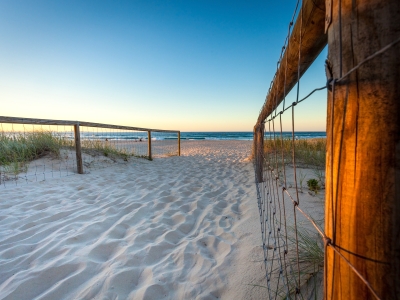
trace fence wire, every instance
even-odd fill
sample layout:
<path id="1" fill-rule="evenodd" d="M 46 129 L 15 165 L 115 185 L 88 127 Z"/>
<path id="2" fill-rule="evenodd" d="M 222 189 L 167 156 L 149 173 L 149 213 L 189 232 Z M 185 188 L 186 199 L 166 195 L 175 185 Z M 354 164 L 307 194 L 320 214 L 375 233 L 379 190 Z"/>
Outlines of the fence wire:
<path id="1" fill-rule="evenodd" d="M 152 132 L 151 136 L 152 138 L 152 155 L 154 158 L 158 158 L 171 156 L 175 156 L 179 155 L 179 151 L 177 143 L 178 138 L 178 134 L 176 133 L 162 132 Z"/>
<path id="2" fill-rule="evenodd" d="M 304 141 L 296 139 L 296 107 L 316 92 L 328 88 L 331 92 L 331 114 L 333 115 L 335 96 L 335 87 L 341 82 L 346 85 L 344 79 L 357 70 L 367 62 L 375 58 L 396 45 L 400 42 L 399 38 L 367 57 L 344 75 L 340 66 L 340 78 L 333 78 L 329 62 L 326 62 L 327 85 L 313 90 L 305 97 L 300 100 L 300 62 L 298 65 L 297 76 L 296 100 L 287 107 L 285 102 L 287 94 L 284 86 L 284 96 L 280 111 L 277 99 L 274 105 L 274 111 L 255 127 L 260 133 L 262 140 L 258 139 L 255 134 L 254 147 L 254 163 L 258 205 L 259 211 L 264 259 L 267 294 L 269 299 L 317 299 L 328 298 L 323 289 L 326 267 L 324 256 L 327 247 L 331 247 L 334 251 L 362 281 L 376 299 L 380 299 L 369 282 L 341 253 L 338 248 L 325 233 L 323 216 L 324 208 L 325 164 L 326 139 L 315 139 Z M 277 74 L 286 50 L 290 47 L 289 42 L 294 19 L 289 22 L 289 30 L 277 66 Z M 291 137 L 287 139 L 287 132 L 283 131 L 283 118 L 284 114 L 290 114 Z M 304 6 L 297 1 L 293 17 L 297 14 L 298 8 Z M 300 41 L 298 57 L 299 61 L 302 54 Z M 270 93 L 277 75 L 271 80 Z M 333 118 L 331 118 L 330 129 L 333 133 Z M 309 168 L 313 169 L 311 174 L 304 174 Z M 302 27 L 302 13 L 298 16 Z M 287 62 L 286 60 L 285 81 L 286 86 Z M 343 129 L 339 141 L 343 142 Z M 341 34 L 339 44 L 342 47 Z M 320 201 L 316 199 L 319 193 Z M 308 188 L 304 187 L 306 181 Z M 330 180 L 332 185 L 335 180 Z M 341 16 L 339 12 L 339 21 Z"/>
<path id="3" fill-rule="evenodd" d="M 18 118 L 0 117 L 0 187 L 7 187 L 45 180 L 51 178 L 58 178 L 73 175 L 78 173 L 75 136 L 74 126 L 68 121 L 60 121 L 61 125 L 49 125 L 45 122 L 55 123 L 51 120 L 40 120 L 45 124 L 20 124 L 26 121 Z M 79 126 L 83 173 L 88 173 L 92 170 L 106 168 L 116 164 L 126 164 L 136 158 L 151 159 L 179 155 L 179 149 L 178 132 L 173 131 L 132 130 L 102 127 Z M 1 118 L 6 122 L 1 123 Z"/>
<path id="4" fill-rule="evenodd" d="M 0 185 L 4 187 L 32 182 L 41 181 L 51 178 L 56 178 L 68 176 L 77 173 L 77 168 L 73 137 L 73 126 L 14 124 L 8 124 L 0 123 Z"/>
<path id="5" fill-rule="evenodd" d="M 147 131 L 129 131 L 118 129 L 114 129 L 94 127 L 80 126 L 80 132 L 82 152 L 82 157 L 84 168 L 87 170 L 103 168 L 116 163 L 123 164 L 134 157 L 144 158 L 148 158 L 147 139 Z"/>
<path id="6" fill-rule="evenodd" d="M 324 169 L 326 138 L 315 138 L 311 140 L 297 139 L 294 125 L 289 137 L 287 132 L 283 132 L 283 111 L 265 122 L 263 134 L 265 140 L 262 154 L 254 157 L 261 157 L 262 162 L 255 162 L 256 172 L 259 172 L 256 165 L 262 164 L 262 181 L 256 183 L 266 275 L 268 294 L 268 299 L 299 299 L 308 298 L 311 294 L 322 295 L 323 287 L 322 279 L 324 247 L 323 240 L 317 236 L 323 234 L 323 221 L 324 205 L 323 193 L 325 181 L 325 173 Z M 317 184 L 313 190 L 306 187 L 306 182 L 315 179 Z M 294 124 L 295 105 L 291 105 L 289 110 Z"/>

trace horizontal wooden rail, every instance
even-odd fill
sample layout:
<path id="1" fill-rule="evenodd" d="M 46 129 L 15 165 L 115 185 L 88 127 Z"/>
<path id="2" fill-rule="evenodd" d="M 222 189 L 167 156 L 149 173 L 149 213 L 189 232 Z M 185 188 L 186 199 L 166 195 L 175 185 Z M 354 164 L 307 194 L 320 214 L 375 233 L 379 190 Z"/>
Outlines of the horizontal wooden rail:
<path id="1" fill-rule="evenodd" d="M 77 171 L 80 175 L 84 173 L 83 166 L 80 131 L 80 127 L 84 126 L 85 127 L 103 128 L 125 130 L 143 131 L 148 133 L 148 158 L 152 161 L 151 136 L 151 132 L 163 132 L 178 133 L 178 154 L 180 157 L 180 131 L 176 130 L 170 130 L 154 129 L 135 127 L 106 124 L 87 122 L 76 121 L 62 120 L 38 119 L 28 118 L 23 118 L 0 116 L 0 123 L 17 124 L 42 125 L 51 125 L 70 126 L 74 126 L 74 136 L 76 155 L 77 167 Z"/>
<path id="2" fill-rule="evenodd" d="M 274 79 L 256 123 L 255 127 L 258 127 L 276 108 L 295 85 L 298 81 L 298 75 L 301 77 L 310 66 L 327 44 L 327 36 L 325 33 L 325 0 L 304 0 L 302 8 L 299 13 L 283 57 L 280 62 L 279 67 L 275 75 Z M 299 43 L 301 43 L 300 72 L 298 74 L 299 58 Z"/>
<path id="3" fill-rule="evenodd" d="M 169 130 L 155 129 L 135 127 L 106 124 L 87 122 L 76 121 L 60 120 L 40 119 L 26 118 L 22 118 L 10 117 L 0 116 L 0 123 L 11 123 L 20 124 L 43 125 L 64 125 L 73 126 L 78 124 L 81 126 L 113 129 L 130 130 L 143 131 L 162 132 L 166 132 L 177 133 L 181 131 L 176 130 Z"/>
<path id="4" fill-rule="evenodd" d="M 325 0 L 304 0 L 286 47 L 285 52 L 279 63 L 278 69 L 274 77 L 262 108 L 254 128 L 254 133 L 253 152 L 255 157 L 257 173 L 257 182 L 262 182 L 263 166 L 263 155 L 264 121 L 278 106 L 297 83 L 299 79 L 311 65 L 326 45 L 327 43 L 327 36 L 325 33 Z M 299 50 L 302 55 L 299 57 Z"/>

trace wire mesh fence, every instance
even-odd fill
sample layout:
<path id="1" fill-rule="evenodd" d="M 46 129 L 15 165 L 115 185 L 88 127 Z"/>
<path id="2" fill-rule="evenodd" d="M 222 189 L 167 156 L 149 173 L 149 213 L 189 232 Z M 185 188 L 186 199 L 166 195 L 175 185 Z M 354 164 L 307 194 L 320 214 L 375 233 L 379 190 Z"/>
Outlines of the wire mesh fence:
<path id="1" fill-rule="evenodd" d="M 46 180 L 46 178 L 51 178 L 68 176 L 77 173 L 77 168 L 73 136 L 73 127 L 65 125 L 42 125 L 20 124 L 10 124 L 0 123 L 0 182 L 3 187 L 36 181 Z"/>
<path id="2" fill-rule="evenodd" d="M 269 299 L 285 299 L 308 298 L 311 294 L 321 297 L 323 290 L 322 274 L 324 259 L 324 244 L 318 233 L 323 231 L 324 223 L 325 154 L 326 144 L 326 138 L 318 137 L 307 139 L 295 139 L 298 135 L 296 131 L 288 133 L 283 131 L 282 115 L 278 114 L 276 118 L 266 121 L 263 137 L 264 141 L 261 154 L 255 156 L 259 161 L 255 161 L 258 203 L 266 274 L 266 281 Z M 257 164 L 262 164 L 262 168 L 257 168 Z"/>
<path id="3" fill-rule="evenodd" d="M 96 169 L 105 168 L 117 163 L 124 164 L 135 158 L 142 158 L 149 159 L 180 155 L 180 132 L 159 130 L 83 122 L 78 122 L 54 120 L 43 120 L 0 117 L 0 185 L 4 187 L 19 184 L 45 180 L 51 178 L 68 176 L 79 173 L 86 173 Z"/>
<path id="4" fill-rule="evenodd" d="M 125 163 L 132 157 L 148 158 L 147 132 L 134 130 L 130 131 L 120 129 L 96 127 L 80 126 L 80 140 L 82 152 L 82 160 L 84 169 L 99 169 L 115 163 Z"/>
<path id="5" fill-rule="evenodd" d="M 393 40 L 381 48 L 366 56 L 359 62 L 352 61 L 354 66 L 345 71 L 341 64 L 343 55 L 341 1 L 335 4 L 337 18 L 334 22 L 339 30 L 337 49 L 340 64 L 336 66 L 338 77 L 334 78 L 331 62 L 326 61 L 327 84 L 307 92 L 307 96 L 301 97 L 300 80 L 302 75 L 315 58 L 309 53 L 323 49 L 319 43 L 324 32 L 306 34 L 313 31 L 310 23 L 319 27 L 326 22 L 326 29 L 331 24 L 331 7 L 325 8 L 325 1 L 297 1 L 293 16 L 298 15 L 295 25 L 291 19 L 289 29 L 266 100 L 262 108 L 254 130 L 254 165 L 264 258 L 267 294 L 269 299 L 333 299 L 344 291 L 326 290 L 328 273 L 333 274 L 332 269 L 328 270 L 326 253 L 328 249 L 333 253 L 333 263 L 330 268 L 340 264 L 341 272 L 354 275 L 353 284 L 362 286 L 363 294 L 368 298 L 380 299 L 371 282 L 380 282 L 381 278 L 365 278 L 365 269 L 357 268 L 350 260 L 366 259 L 348 251 L 335 243 L 336 230 L 339 216 L 337 210 L 340 167 L 340 160 L 344 147 L 345 122 L 350 86 L 358 78 L 356 72 L 364 65 L 400 44 L 400 38 Z M 298 111 L 301 106 L 306 105 L 312 94 L 328 88 L 327 126 L 328 138 L 298 139 L 296 131 Z M 295 100 L 288 105 L 287 95 L 294 86 Z M 338 112 L 344 114 L 342 123 L 334 124 L 334 117 Z M 325 207 L 325 187 L 332 193 Z M 326 235 L 325 223 L 330 225 L 330 234 Z M 338 167 L 334 166 L 334 159 L 339 159 Z M 285 132 L 285 128 L 291 128 L 291 133 Z M 319 22 L 309 22 L 318 18 Z M 338 147 L 334 149 L 334 139 Z M 386 263 L 380 262 L 380 268 Z M 326 216 L 330 220 L 325 220 L 324 211 Z M 367 263 L 378 263 L 371 260 Z M 361 88 L 357 84 L 357 91 Z M 307 48 L 310 44 L 313 49 Z M 340 130 L 335 130 L 336 125 Z"/>
<path id="6" fill-rule="evenodd" d="M 152 144 L 152 156 L 156 158 L 180 155 L 180 133 L 174 132 L 155 132 L 157 131 L 151 133 Z"/>

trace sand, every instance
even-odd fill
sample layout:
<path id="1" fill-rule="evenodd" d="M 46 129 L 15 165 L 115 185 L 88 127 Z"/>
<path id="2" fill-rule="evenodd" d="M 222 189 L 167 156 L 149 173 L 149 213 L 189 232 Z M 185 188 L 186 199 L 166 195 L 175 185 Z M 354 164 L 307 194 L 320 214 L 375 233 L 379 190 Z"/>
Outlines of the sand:
<path id="1" fill-rule="evenodd" d="M 88 174 L 46 179 L 47 180 L 0 188 L 0 299 L 245 299 L 264 299 L 267 291 L 257 285 L 264 285 L 265 276 L 253 166 L 248 158 L 251 151 L 251 141 L 184 141 L 182 145 L 182 156 L 155 159 L 151 161 L 133 158 L 126 165 L 112 164 L 105 169 L 91 170 Z"/>

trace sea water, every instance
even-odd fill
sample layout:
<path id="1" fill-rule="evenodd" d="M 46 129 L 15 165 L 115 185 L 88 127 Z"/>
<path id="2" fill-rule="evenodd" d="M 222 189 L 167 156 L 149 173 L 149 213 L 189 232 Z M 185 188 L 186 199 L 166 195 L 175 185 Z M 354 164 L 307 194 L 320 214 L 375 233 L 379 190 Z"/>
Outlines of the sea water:
<path id="1" fill-rule="evenodd" d="M 181 139 L 192 140 L 253 140 L 253 132 L 181 132 Z M 294 132 L 295 139 L 323 138 L 327 137 L 326 136 L 326 132 L 307 132 Z M 282 132 L 282 138 L 286 139 L 288 138 L 292 138 L 292 132 Z M 266 132 L 264 135 L 266 139 L 274 137 L 273 133 Z M 275 137 L 281 137 L 280 132 L 276 132 Z"/>
<path id="2" fill-rule="evenodd" d="M 181 140 L 253 140 L 253 132 L 181 132 Z M 89 132 L 81 132 L 81 139 L 112 140 L 143 140 L 147 139 L 147 132 L 126 131 L 122 132 Z M 299 131 L 294 133 L 295 140 L 296 139 L 326 138 L 326 132 L 306 131 Z M 152 140 L 177 140 L 177 133 L 163 132 L 152 132 Z M 282 132 L 282 139 L 292 139 L 292 132 Z M 265 139 L 274 138 L 274 133 L 265 132 Z M 279 132 L 275 132 L 275 138 L 281 138 L 281 133 Z"/>

